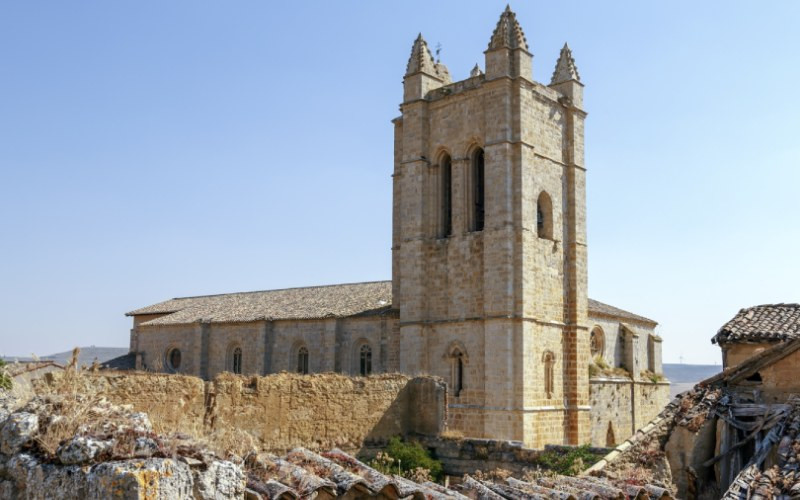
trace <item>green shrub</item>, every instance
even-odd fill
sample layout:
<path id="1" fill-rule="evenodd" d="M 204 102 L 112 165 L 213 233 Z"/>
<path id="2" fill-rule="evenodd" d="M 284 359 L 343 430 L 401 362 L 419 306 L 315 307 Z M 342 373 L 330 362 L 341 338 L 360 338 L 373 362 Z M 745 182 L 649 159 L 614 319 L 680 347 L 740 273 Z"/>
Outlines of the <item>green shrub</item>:
<path id="1" fill-rule="evenodd" d="M 12 385 L 12 379 L 5 368 L 6 364 L 0 357 L 0 389 L 7 389 L 5 390 L 11 389 Z"/>
<path id="2" fill-rule="evenodd" d="M 555 450 L 547 450 L 540 454 L 537 460 L 538 464 L 542 467 L 562 475 L 577 475 L 585 469 L 600 460 L 603 456 L 593 453 L 590 449 L 589 445 L 578 446 L 567 451 Z"/>
<path id="3" fill-rule="evenodd" d="M 392 437 L 383 452 L 378 454 L 377 458 L 371 462 L 372 466 L 383 473 L 392 474 L 398 474 L 407 477 L 421 474 L 419 469 L 427 470 L 433 480 L 438 481 L 443 477 L 442 463 L 433 457 L 419 442 L 405 442 L 399 437 Z"/>

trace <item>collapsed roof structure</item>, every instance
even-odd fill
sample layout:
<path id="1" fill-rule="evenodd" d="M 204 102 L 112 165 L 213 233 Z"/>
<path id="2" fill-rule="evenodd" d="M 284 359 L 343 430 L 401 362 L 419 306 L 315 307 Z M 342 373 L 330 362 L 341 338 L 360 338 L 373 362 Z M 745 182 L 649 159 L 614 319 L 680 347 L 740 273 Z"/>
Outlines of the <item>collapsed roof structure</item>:
<path id="1" fill-rule="evenodd" d="M 589 470 L 590 474 L 608 478 L 628 477 L 643 468 L 652 474 L 668 474 L 677 488 L 677 497 L 691 499 L 738 499 L 797 498 L 800 493 L 800 381 L 796 370 L 800 363 L 800 338 L 785 337 L 780 341 L 716 375 L 703 381 L 674 399 L 656 419 Z"/>

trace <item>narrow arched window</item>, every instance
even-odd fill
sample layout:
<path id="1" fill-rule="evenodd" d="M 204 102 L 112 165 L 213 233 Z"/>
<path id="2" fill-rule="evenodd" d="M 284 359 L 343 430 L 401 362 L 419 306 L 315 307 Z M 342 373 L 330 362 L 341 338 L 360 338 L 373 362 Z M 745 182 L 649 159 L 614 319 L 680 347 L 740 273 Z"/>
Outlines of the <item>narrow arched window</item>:
<path id="1" fill-rule="evenodd" d="M 301 374 L 309 374 L 309 353 L 308 349 L 304 346 L 303 346 L 298 349 L 297 354 L 297 372 Z"/>
<path id="2" fill-rule="evenodd" d="M 485 215 L 485 180 L 484 157 L 484 150 L 478 149 L 473 153 L 472 160 L 472 191 L 473 203 L 472 226 L 473 231 L 481 231 L 484 229 Z"/>
<path id="3" fill-rule="evenodd" d="M 554 367 L 555 359 L 554 354 L 548 351 L 543 355 L 544 373 L 544 391 L 548 399 L 553 398 L 554 387 L 554 383 L 553 379 L 554 375 Z"/>
<path id="4" fill-rule="evenodd" d="M 440 238 L 449 237 L 452 233 L 452 164 L 450 156 L 445 154 L 440 163 L 441 190 L 440 197 L 441 202 L 440 211 L 441 215 L 440 232 Z"/>
<path id="5" fill-rule="evenodd" d="M 553 217 L 552 202 L 550 197 L 546 192 L 542 191 L 539 196 L 537 202 L 537 234 L 539 238 L 553 239 Z"/>
<path id="6" fill-rule="evenodd" d="M 451 355 L 451 384 L 453 388 L 454 397 L 458 397 L 464 388 L 464 355 L 459 349 L 455 349 Z"/>
<path id="7" fill-rule="evenodd" d="M 363 344 L 360 349 L 360 375 L 365 376 L 370 375 L 372 371 L 372 352 L 371 347 L 367 344 Z"/>
<path id="8" fill-rule="evenodd" d="M 236 374 L 242 374 L 242 351 L 241 347 L 235 347 L 232 352 L 232 372 Z"/>
<path id="9" fill-rule="evenodd" d="M 606 441 L 606 447 L 610 448 L 616 446 L 616 441 L 614 429 L 611 421 L 609 421 L 607 430 Z"/>
<path id="10" fill-rule="evenodd" d="M 592 330 L 590 334 L 590 352 L 593 358 L 598 356 L 602 357 L 604 355 L 605 345 L 605 336 L 603 331 L 601 327 L 595 326 Z"/>

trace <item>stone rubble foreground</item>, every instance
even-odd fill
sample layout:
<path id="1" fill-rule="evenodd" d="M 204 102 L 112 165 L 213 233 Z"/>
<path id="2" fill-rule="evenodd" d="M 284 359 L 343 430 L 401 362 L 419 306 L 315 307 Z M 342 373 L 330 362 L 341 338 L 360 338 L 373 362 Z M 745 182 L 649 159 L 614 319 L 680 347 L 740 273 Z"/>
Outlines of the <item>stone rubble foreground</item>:
<path id="1" fill-rule="evenodd" d="M 251 453 L 243 458 L 222 459 L 187 436 L 177 435 L 165 436 L 155 433 L 147 414 L 133 411 L 129 405 L 114 405 L 103 399 L 91 399 L 83 395 L 49 395 L 35 397 L 13 412 L 13 403 L 0 416 L 0 499 L 82 499 L 87 498 L 208 499 L 339 498 L 404 498 L 427 499 L 465 498 L 559 498 L 563 499 L 648 498 L 671 498 L 667 491 L 656 486 L 633 486 L 590 477 L 575 478 L 562 476 L 542 477 L 525 481 L 509 477 L 503 479 L 465 476 L 459 484 L 447 487 L 431 482 L 416 482 L 398 475 L 384 474 L 338 449 L 318 454 L 300 447 L 281 457 L 266 453 Z M 73 431 L 55 446 L 47 435 L 60 426 L 65 427 L 78 414 Z"/>

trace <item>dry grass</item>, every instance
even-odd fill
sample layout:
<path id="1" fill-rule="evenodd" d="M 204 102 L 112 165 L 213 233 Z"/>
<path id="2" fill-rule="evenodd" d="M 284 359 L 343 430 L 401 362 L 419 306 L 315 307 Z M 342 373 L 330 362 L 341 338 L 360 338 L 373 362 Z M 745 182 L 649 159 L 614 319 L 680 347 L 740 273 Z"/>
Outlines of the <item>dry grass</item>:
<path id="1" fill-rule="evenodd" d="M 593 358 L 588 367 L 590 377 L 604 376 L 623 377 L 631 377 L 629 371 L 621 367 L 613 367 L 607 362 L 603 356 L 598 355 Z"/>
<path id="2" fill-rule="evenodd" d="M 657 383 L 662 381 L 666 378 L 661 374 L 657 374 L 649 370 L 645 370 L 640 373 L 640 376 L 643 378 L 649 380 L 653 383 Z"/>
<path id="3" fill-rule="evenodd" d="M 204 433 L 194 436 L 198 442 L 222 457 L 244 457 L 251 453 L 260 451 L 262 447 L 257 439 L 250 433 L 231 426 L 223 426 L 210 433 Z"/>
<path id="4" fill-rule="evenodd" d="M 462 430 L 455 429 L 447 429 L 441 433 L 439 437 L 450 439 L 463 439 L 465 436 Z"/>
<path id="5" fill-rule="evenodd" d="M 54 457 L 59 446 L 63 441 L 72 437 L 91 420 L 91 410 L 97 403 L 99 398 L 79 394 L 82 374 L 78 366 L 78 357 L 80 349 L 75 347 L 70 360 L 64 371 L 64 376 L 56 379 L 52 387 L 53 393 L 59 396 L 58 401 L 54 402 L 49 421 L 40 422 L 40 432 L 36 439 L 38 446 L 47 456 Z"/>

